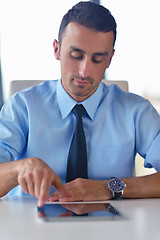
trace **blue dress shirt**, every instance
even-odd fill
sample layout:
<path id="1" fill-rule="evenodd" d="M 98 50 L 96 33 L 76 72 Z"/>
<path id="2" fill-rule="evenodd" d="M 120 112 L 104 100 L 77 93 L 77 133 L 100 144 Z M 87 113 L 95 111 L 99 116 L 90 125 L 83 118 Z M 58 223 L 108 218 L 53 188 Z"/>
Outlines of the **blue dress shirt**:
<path id="1" fill-rule="evenodd" d="M 133 176 L 135 163 L 135 156 L 137 152 L 145 159 L 145 167 L 153 167 L 160 172 L 160 116 L 149 102 L 143 98 L 134 94 L 123 91 L 115 85 L 107 85 L 101 82 L 94 94 L 82 102 L 86 112 L 83 117 L 83 122 L 86 139 L 88 159 L 88 177 L 91 179 L 102 180 L 114 177 L 124 178 Z M 31 157 L 36 157 L 40 158 L 48 164 L 61 179 L 64 184 L 66 177 L 67 158 L 75 126 L 76 119 L 71 109 L 78 103 L 71 98 L 63 88 L 60 80 L 54 80 L 48 81 L 15 94 L 6 102 L 1 111 L 0 118 L 0 162 L 4 162 Z M 19 185 L 11 191 L 10 194 L 24 194 L 20 187 Z"/>

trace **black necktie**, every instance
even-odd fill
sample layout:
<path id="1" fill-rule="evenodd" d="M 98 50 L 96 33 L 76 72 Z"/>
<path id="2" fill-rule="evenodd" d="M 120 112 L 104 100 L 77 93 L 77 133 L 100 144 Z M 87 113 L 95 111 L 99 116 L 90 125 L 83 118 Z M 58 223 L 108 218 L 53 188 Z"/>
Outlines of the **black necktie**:
<path id="1" fill-rule="evenodd" d="M 73 109 L 73 111 L 76 117 L 76 125 L 74 134 L 72 140 L 69 152 L 68 158 L 67 171 L 66 182 L 72 181 L 73 180 L 77 178 L 83 178 L 87 179 L 88 178 L 87 169 L 87 156 L 86 143 L 85 136 L 83 128 L 82 120 L 82 116 L 85 111 L 85 107 L 84 109 L 83 105 L 76 105 Z"/>

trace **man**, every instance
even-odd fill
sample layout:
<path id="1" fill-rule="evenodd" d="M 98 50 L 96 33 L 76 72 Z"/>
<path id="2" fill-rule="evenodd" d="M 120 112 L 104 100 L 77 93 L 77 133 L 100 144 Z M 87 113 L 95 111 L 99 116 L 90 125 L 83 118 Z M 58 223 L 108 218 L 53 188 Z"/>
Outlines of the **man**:
<path id="1" fill-rule="evenodd" d="M 57 190 L 49 196 L 49 201 L 73 201 L 106 200 L 113 198 L 139 198 L 160 197 L 160 142 L 160 116 L 148 101 L 139 96 L 124 92 L 114 85 L 110 86 L 105 85 L 102 81 L 105 71 L 109 66 L 114 53 L 114 45 L 116 37 L 116 22 L 108 10 L 92 2 L 80 2 L 71 9 L 64 17 L 61 24 L 59 34 L 59 43 L 55 40 L 53 44 L 56 59 L 60 61 L 61 67 L 61 79 L 57 81 L 47 81 L 40 85 L 23 91 L 16 94 L 8 100 L 1 112 L 0 121 L 0 196 L 7 194 L 30 194 L 38 198 L 38 205 L 42 206 L 48 198 L 49 193 L 53 192 L 52 187 Z M 87 151 L 88 179 L 78 178 L 66 184 L 67 159 L 76 122 L 72 109 L 77 103 L 81 103 L 86 111 L 82 117 L 84 130 L 86 139 Z M 137 152 L 145 158 L 145 167 L 155 167 L 157 174 L 141 177 L 133 177 L 134 167 L 134 159 Z M 119 192 L 114 192 L 113 184 L 120 188 Z M 113 181 L 112 177 L 117 177 Z"/>

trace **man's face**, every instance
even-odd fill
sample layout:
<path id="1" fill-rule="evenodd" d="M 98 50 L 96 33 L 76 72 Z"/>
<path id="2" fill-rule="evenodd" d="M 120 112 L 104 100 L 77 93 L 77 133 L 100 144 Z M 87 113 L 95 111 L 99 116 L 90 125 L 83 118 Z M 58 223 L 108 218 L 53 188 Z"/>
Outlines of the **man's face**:
<path id="1" fill-rule="evenodd" d="M 74 99 L 78 102 L 80 102 L 84 100 L 90 96 L 96 90 L 104 75 L 105 70 L 109 67 L 112 57 L 114 53 L 113 47 L 114 35 L 111 31 L 106 33 L 94 31 L 79 24 L 72 22 L 67 26 L 62 38 L 61 49 L 58 42 L 55 40 L 53 44 L 56 59 L 60 60 L 62 80 L 62 84 L 67 93 Z"/>

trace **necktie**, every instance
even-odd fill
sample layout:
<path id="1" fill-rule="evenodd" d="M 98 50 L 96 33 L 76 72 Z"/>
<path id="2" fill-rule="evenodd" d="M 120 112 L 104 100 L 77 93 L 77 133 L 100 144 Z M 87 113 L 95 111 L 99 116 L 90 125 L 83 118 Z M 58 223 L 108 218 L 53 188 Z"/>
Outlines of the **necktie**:
<path id="1" fill-rule="evenodd" d="M 86 109 L 82 106 L 84 105 L 79 105 L 77 104 L 73 109 L 73 113 L 75 114 L 76 118 L 76 125 L 74 134 L 72 140 L 69 152 L 68 158 L 67 171 L 66 182 L 72 181 L 73 180 L 77 178 L 83 178 L 87 179 L 88 178 L 87 169 L 87 156 L 86 143 L 84 131 L 83 129 L 82 116 L 84 114 L 85 110 Z"/>

